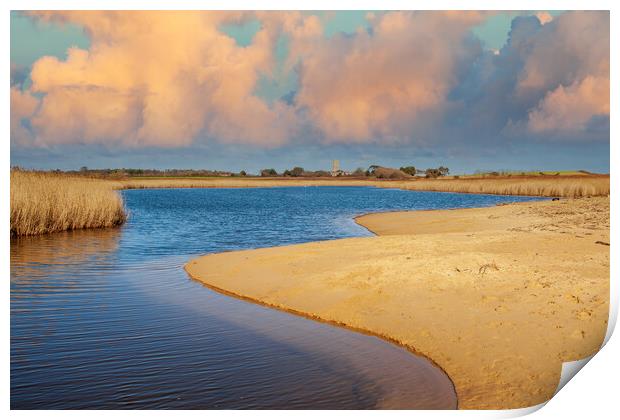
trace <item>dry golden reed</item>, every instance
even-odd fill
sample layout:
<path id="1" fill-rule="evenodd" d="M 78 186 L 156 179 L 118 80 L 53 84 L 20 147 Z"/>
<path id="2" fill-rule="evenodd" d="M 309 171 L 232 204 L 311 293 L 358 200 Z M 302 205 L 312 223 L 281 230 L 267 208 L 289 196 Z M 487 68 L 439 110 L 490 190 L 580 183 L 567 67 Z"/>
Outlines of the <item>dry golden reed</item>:
<path id="1" fill-rule="evenodd" d="M 446 192 L 475 193 L 505 195 L 516 195 L 577 198 L 591 196 L 608 196 L 610 192 L 610 181 L 608 176 L 539 176 L 541 177 L 509 178 L 452 179 L 438 180 L 422 180 L 405 183 L 402 188 L 412 190 L 422 190 Z"/>
<path id="2" fill-rule="evenodd" d="M 119 187 L 117 182 L 39 172 L 33 172 L 13 170 L 10 177 L 10 226 L 11 236 L 35 235 L 61 231 L 85 228 L 111 227 L 122 224 L 126 219 L 126 214 L 121 197 L 115 189 Z"/>

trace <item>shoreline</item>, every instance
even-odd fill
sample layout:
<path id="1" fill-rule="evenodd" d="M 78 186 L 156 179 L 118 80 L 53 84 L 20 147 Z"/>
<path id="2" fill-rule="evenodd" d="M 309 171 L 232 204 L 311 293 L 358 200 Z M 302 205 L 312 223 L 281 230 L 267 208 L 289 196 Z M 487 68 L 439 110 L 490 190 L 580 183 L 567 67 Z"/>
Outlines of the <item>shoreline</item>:
<path id="1" fill-rule="evenodd" d="M 235 293 L 219 287 L 209 284 L 194 276 L 184 267 L 185 270 L 191 280 L 199 283 L 205 287 L 223 295 L 255 304 L 271 309 L 330 325 L 335 327 L 342 328 L 371 337 L 375 337 L 402 348 L 417 356 L 422 357 L 434 367 L 438 369 L 446 375 L 452 385 L 452 389 L 456 402 L 456 409 L 459 409 L 459 400 L 454 383 L 446 371 L 436 362 L 426 355 L 419 352 L 413 347 L 392 337 L 380 334 L 371 330 L 358 327 L 354 327 L 342 322 L 335 320 L 326 319 L 310 314 L 260 300 L 250 296 Z"/>
<path id="2" fill-rule="evenodd" d="M 184 266 L 190 277 L 219 292 L 280 310 L 382 338 L 426 358 L 446 373 L 454 385 L 459 408 L 503 409 L 532 406 L 548 400 L 557 387 L 562 362 L 584 357 L 597 351 L 605 334 L 609 296 L 609 247 L 598 246 L 593 238 L 609 240 L 609 198 L 531 202 L 485 208 L 376 213 L 354 217 L 356 222 L 378 236 L 367 238 L 353 238 L 207 255 L 190 261 Z M 595 264 L 581 264 L 598 293 L 584 310 L 579 282 L 568 284 L 563 278 L 570 269 L 563 267 L 552 256 L 574 261 L 574 250 L 597 260 Z M 452 243 L 471 244 L 471 237 L 479 237 L 477 247 L 504 241 L 510 235 L 508 242 L 513 245 L 533 239 L 551 246 L 525 246 L 517 254 L 523 261 L 511 267 L 502 251 L 485 249 L 470 252 L 452 247 L 465 255 L 455 257 L 443 249 Z M 429 261 L 425 266 L 423 257 L 416 259 L 417 266 L 403 271 L 405 253 L 401 248 L 414 241 L 413 250 L 433 248 L 422 253 Z M 505 340 L 528 341 L 539 332 L 541 337 L 531 349 L 516 357 Z M 526 285 L 517 283 L 521 278 L 540 277 L 542 272 L 556 280 L 558 289 L 573 297 L 560 301 L 562 294 L 550 296 L 546 290 L 553 289 L 554 282 L 529 279 Z M 531 261 L 539 255 L 526 252 L 532 248 L 549 253 L 541 265 L 556 272 L 534 270 Z M 595 227 L 582 223 L 580 217 L 588 211 L 598 214 L 607 211 Z M 405 282 L 426 269 L 437 284 L 426 281 L 410 286 Z M 571 329 L 570 334 L 552 333 L 555 343 L 542 332 L 554 324 L 556 330 Z M 473 259 L 493 261 L 480 265 L 479 270 L 464 268 Z M 442 264 L 447 259 L 456 264 L 456 272 L 447 272 Z M 505 271 L 515 283 L 508 286 L 498 272 Z M 563 207 L 570 208 L 564 221 L 556 212 Z M 395 219 L 402 231 L 389 233 Z M 543 295 L 542 299 L 525 296 L 528 286 L 535 296 Z M 543 355 L 546 347 L 562 354 Z M 414 224 L 423 212 L 428 220 Z M 438 224 L 442 226 L 443 232 L 430 233 Z M 565 315 L 560 317 L 550 308 L 550 304 Z M 486 321 L 487 329 L 472 329 Z M 524 310 L 529 310 L 527 322 L 523 322 Z M 492 226 L 481 230 L 476 223 Z M 463 214 L 472 219 L 462 224 Z M 411 232 L 421 227 L 424 232 Z M 559 254 L 553 250 L 563 246 Z"/>

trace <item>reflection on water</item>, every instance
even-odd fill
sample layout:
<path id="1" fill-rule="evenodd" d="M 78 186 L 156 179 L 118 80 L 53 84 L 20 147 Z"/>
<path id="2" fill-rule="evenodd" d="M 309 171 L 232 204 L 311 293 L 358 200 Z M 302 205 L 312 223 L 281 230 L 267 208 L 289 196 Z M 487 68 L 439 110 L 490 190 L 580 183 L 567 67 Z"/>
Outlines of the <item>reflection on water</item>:
<path id="1" fill-rule="evenodd" d="M 364 188 L 289 188 L 250 190 L 159 190 L 123 192 L 132 217 L 124 228 L 72 232 L 11 240 L 11 408 L 310 408 L 455 408 L 456 401 L 450 380 L 429 362 L 383 340 L 287 314 L 221 295 L 189 279 L 182 267 L 188 258 L 201 253 L 369 234 L 349 220 L 352 215 L 382 209 L 445 207 L 494 204 L 498 197 L 444 195 Z"/>
<path id="2" fill-rule="evenodd" d="M 117 250 L 121 231 L 110 227 L 109 229 L 87 230 L 80 230 L 56 233 L 51 235 L 11 238 L 11 279 L 17 282 L 31 281 L 35 278 L 43 283 L 49 278 L 47 270 L 74 272 L 83 268 L 87 263 L 92 264 L 102 269 L 107 265 L 110 255 Z"/>

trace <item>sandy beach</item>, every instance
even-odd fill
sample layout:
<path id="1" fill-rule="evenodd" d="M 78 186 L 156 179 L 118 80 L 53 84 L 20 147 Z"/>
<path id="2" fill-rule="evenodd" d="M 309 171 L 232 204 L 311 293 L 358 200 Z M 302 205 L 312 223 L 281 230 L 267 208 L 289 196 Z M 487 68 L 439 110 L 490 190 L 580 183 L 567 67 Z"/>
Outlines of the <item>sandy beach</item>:
<path id="1" fill-rule="evenodd" d="M 528 407 L 550 399 L 558 384 L 562 362 L 580 359 L 596 352 L 602 343 L 607 326 L 609 293 L 609 197 L 595 197 L 515 204 L 478 209 L 381 213 L 359 217 L 356 221 L 379 236 L 347 239 L 209 255 L 190 261 L 185 268 L 191 276 L 218 290 L 276 308 L 365 331 L 394 341 L 417 353 L 423 354 L 441 367 L 453 381 L 461 409 L 496 409 Z"/>

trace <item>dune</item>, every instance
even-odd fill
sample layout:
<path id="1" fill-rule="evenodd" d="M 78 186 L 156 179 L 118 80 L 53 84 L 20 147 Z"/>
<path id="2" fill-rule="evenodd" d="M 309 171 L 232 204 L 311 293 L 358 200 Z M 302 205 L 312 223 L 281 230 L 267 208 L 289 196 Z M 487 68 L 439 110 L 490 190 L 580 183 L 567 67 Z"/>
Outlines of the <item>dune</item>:
<path id="1" fill-rule="evenodd" d="M 532 406 L 551 399 L 559 381 L 562 362 L 580 359 L 593 354 L 600 348 L 606 332 L 609 307 L 609 197 L 596 197 L 555 201 L 531 202 L 477 209 L 382 213 L 359 217 L 356 221 L 380 236 L 356 238 L 209 255 L 192 260 L 185 267 L 190 276 L 217 290 L 275 308 L 360 330 L 388 339 L 427 357 L 441 367 L 453 381 L 460 409 L 502 409 Z"/>

